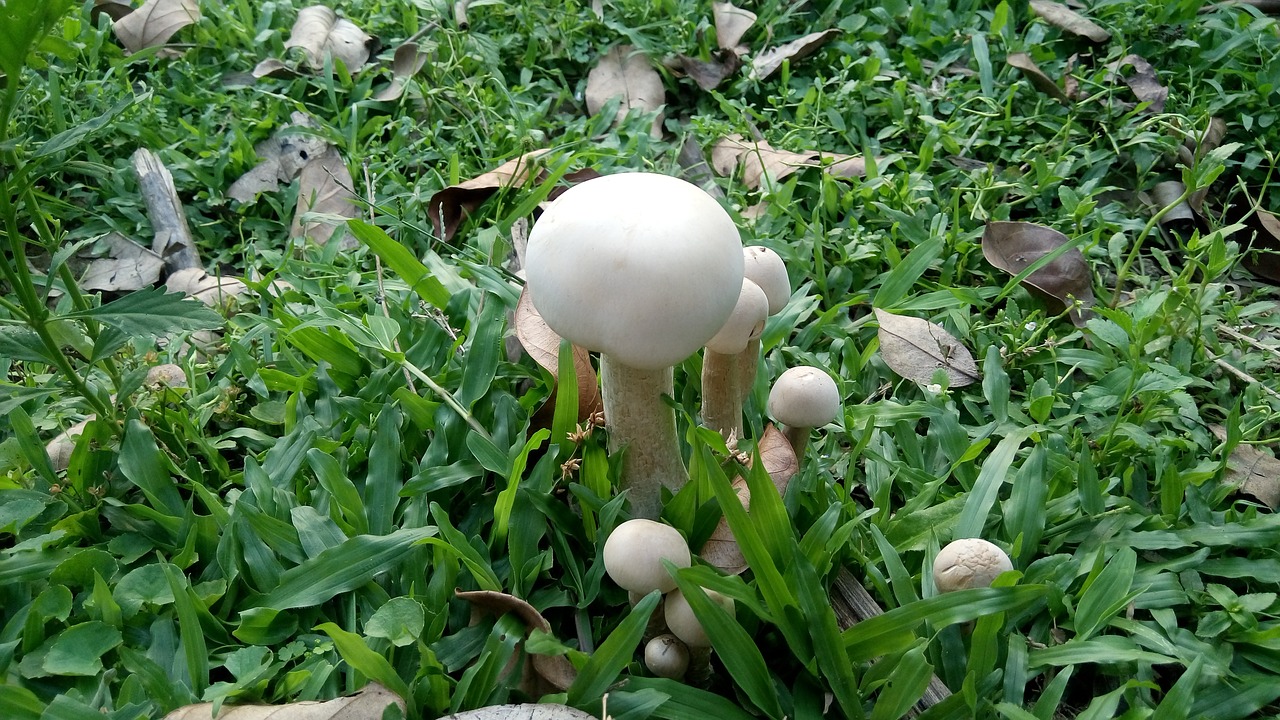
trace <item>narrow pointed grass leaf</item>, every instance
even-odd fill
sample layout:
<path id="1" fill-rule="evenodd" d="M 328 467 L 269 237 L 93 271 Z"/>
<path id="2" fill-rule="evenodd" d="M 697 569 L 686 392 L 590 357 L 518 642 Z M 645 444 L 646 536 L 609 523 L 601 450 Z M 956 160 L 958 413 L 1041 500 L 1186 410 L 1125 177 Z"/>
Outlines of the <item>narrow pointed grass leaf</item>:
<path id="1" fill-rule="evenodd" d="M 119 462 L 121 472 L 128 480 L 140 489 L 154 508 L 173 517 L 182 517 L 184 513 L 184 503 L 174 484 L 169 471 L 169 460 L 160 450 L 150 429 L 135 417 L 128 420 L 121 448 Z"/>
<path id="2" fill-rule="evenodd" d="M 1189 713 L 1193 718 L 1211 717 L 1217 720 L 1233 720 L 1258 717 L 1257 712 L 1280 697 L 1280 679 L 1254 676 L 1247 684 L 1223 679 L 1208 688 L 1200 688 L 1195 702 L 1191 707 Z"/>
<path id="3" fill-rule="evenodd" d="M 691 686 L 682 682 L 661 678 L 632 677 L 628 679 L 624 687 L 630 690 L 654 690 L 668 696 L 668 700 L 654 711 L 653 717 L 662 718 L 669 720 L 685 720 L 689 718 L 714 718 L 718 720 L 753 720 L 756 716 L 749 714 L 738 705 L 723 697 Z"/>
<path id="4" fill-rule="evenodd" d="M 1038 600 L 1047 594 L 1048 588 L 1039 584 L 1007 588 L 983 588 L 958 591 L 917 601 L 889 611 L 882 615 L 863 621 L 843 632 L 843 637 L 852 662 L 860 662 L 907 649 L 916 641 L 915 631 L 926 621 L 930 622 L 935 630 L 959 622 L 966 622 L 991 613 L 1015 610 Z"/>
<path id="5" fill-rule="evenodd" d="M 1121 611 L 1135 596 L 1130 592 L 1137 564 L 1137 555 L 1132 549 L 1125 547 L 1119 549 L 1106 563 L 1104 567 L 1085 590 L 1076 607 L 1075 628 L 1078 639 L 1087 639 L 1106 624 L 1109 619 Z"/>
<path id="6" fill-rule="evenodd" d="M 574 448 L 567 441 L 569 433 L 574 430 L 578 420 L 579 411 L 577 371 L 575 363 L 573 345 L 566 339 L 562 338 L 559 345 L 557 360 L 557 376 L 552 397 L 555 403 L 552 424 L 551 442 L 557 444 L 562 444 L 562 456 L 566 460 Z"/>
<path id="7" fill-rule="evenodd" d="M 995 709 L 1005 718 L 1009 720 L 1038 720 L 1035 715 L 1019 706 L 1006 702 L 995 704 Z"/>
<path id="8" fill-rule="evenodd" d="M 925 655 L 925 644 L 920 642 L 899 657 L 889 675 L 885 685 L 876 700 L 869 720 L 896 720 L 906 714 L 923 695 L 933 674 L 933 667 L 928 662 Z"/>
<path id="9" fill-rule="evenodd" d="M 357 535 L 369 534 L 368 521 L 363 500 L 355 485 L 343 472 L 337 460 L 316 448 L 311 448 L 306 455 L 307 461 L 323 489 L 327 491 L 338 508 L 341 519 L 351 527 Z"/>
<path id="10" fill-rule="evenodd" d="M 1058 710 L 1069 682 L 1074 673 L 1075 667 L 1070 665 L 1062 668 L 1046 685 L 1032 708 L 1033 714 L 1040 720 L 1050 720 L 1058 715 Z"/>
<path id="11" fill-rule="evenodd" d="M 7 417 L 18 440 L 19 450 L 22 455 L 45 483 L 52 485 L 57 483 L 58 479 L 44 445 L 40 440 L 34 423 L 28 413 L 20 407 L 15 407 Z"/>
<path id="12" fill-rule="evenodd" d="M 323 632 L 333 640 L 335 646 L 345 662 L 364 676 L 381 684 L 408 702 L 412 703 L 412 697 L 407 685 L 384 656 L 370 649 L 362 637 L 354 633 L 348 632 L 332 622 L 318 624 L 314 629 Z"/>
<path id="13" fill-rule="evenodd" d="M 1006 436 L 983 462 L 982 467 L 972 489 L 967 497 L 957 525 L 954 537 L 956 539 L 981 537 L 989 514 L 999 496 L 999 492 L 1006 479 L 1009 470 L 1022 444 L 1031 434 L 1045 429 L 1039 426 L 1031 426 L 1018 429 Z"/>
<path id="14" fill-rule="evenodd" d="M 421 542 L 443 549 L 458 557 L 469 570 L 482 590 L 502 591 L 503 587 L 487 558 L 483 557 L 467 538 L 450 523 L 448 513 L 438 504 L 433 502 L 430 506 L 430 513 L 436 524 L 441 538 L 424 538 Z"/>
<path id="15" fill-rule="evenodd" d="M 916 247 L 900 262 L 885 274 L 882 282 L 873 299 L 876 308 L 889 309 L 906 297 L 914 285 L 934 261 L 940 257 L 944 249 L 945 237 L 932 237 Z"/>
<path id="16" fill-rule="evenodd" d="M 255 604 L 259 607 L 267 607 L 280 610 L 318 605 L 341 593 L 353 590 L 364 585 L 380 574 L 398 566 L 408 554 L 408 549 L 416 543 L 430 538 L 437 532 L 435 527 L 401 529 L 384 536 L 363 535 L 352 538 L 284 572 L 277 587 Z"/>
<path id="17" fill-rule="evenodd" d="M 403 245 L 393 239 L 382 229 L 358 219 L 351 219 L 347 221 L 348 228 L 355 237 L 366 245 L 423 300 L 440 310 L 444 310 L 450 301 L 451 295 L 441 282 L 431 274 L 430 270 Z"/>
<path id="18" fill-rule="evenodd" d="M 170 586 L 178 619 L 180 637 L 183 657 L 186 664 L 190 689 L 194 695 L 200 696 L 208 685 L 210 665 L 205 637 L 195 605 L 198 600 L 194 597 L 187 579 L 175 566 L 165 562 L 162 567 Z"/>
<path id="19" fill-rule="evenodd" d="M 899 605 L 904 605 L 919 599 L 915 589 L 915 584 L 896 550 L 876 525 L 871 524 L 867 527 L 879 550 L 890 580 L 895 599 Z"/>
<path id="20" fill-rule="evenodd" d="M 71 149 L 86 139 L 92 134 L 111 124 L 119 116 L 135 104 L 148 105 L 152 95 L 151 90 L 135 94 L 130 94 L 118 101 L 104 113 L 74 127 L 58 133 L 40 145 L 33 154 L 32 159 L 40 158 Z M 49 6 L 66 7 L 66 0 L 59 0 L 55 3 L 49 3 Z"/>
<path id="21" fill-rule="evenodd" d="M 499 355 L 503 348 L 502 338 L 506 328 L 506 307 L 497 295 L 485 294 L 480 312 L 471 322 L 470 335 L 460 384 L 455 396 L 462 406 L 470 410 L 474 403 L 487 394 L 496 375 L 499 361 Z"/>
<path id="22" fill-rule="evenodd" d="M 1197 656 L 1168 691 L 1150 716 L 1151 720 L 1187 720 L 1196 689 L 1200 679 L 1204 663 L 1203 656 Z"/>
<path id="23" fill-rule="evenodd" d="M 858 684 L 853 665 L 840 639 L 840 631 L 830 598 L 823 590 L 823 586 L 816 571 L 797 546 L 788 574 L 796 587 L 801 609 L 808 623 L 818 667 L 827 680 L 845 717 L 855 719 L 863 717 L 862 699 L 857 691 Z"/>
<path id="24" fill-rule="evenodd" d="M 579 707 L 587 703 L 595 703 L 617 679 L 618 674 L 630 663 L 643 636 L 650 617 L 662 599 L 662 595 L 654 590 L 636 604 L 629 613 L 600 645 L 579 672 L 578 676 L 568 691 L 566 703 Z"/>
<path id="25" fill-rule="evenodd" d="M 1106 665 L 1110 664 L 1131 663 L 1167 664 L 1179 662 L 1175 658 L 1142 649 L 1129 638 L 1117 635 L 1106 635 L 1084 640 L 1071 640 L 1060 645 L 1034 650 L 1029 653 L 1029 663 L 1031 667 L 1062 666 L 1092 663 Z"/>
<path id="26" fill-rule="evenodd" d="M 512 469 L 507 478 L 507 486 L 498 494 L 493 511 L 494 520 L 493 529 L 494 542 L 500 543 L 505 540 L 516 501 L 517 494 L 521 486 L 521 480 L 524 475 L 530 453 L 536 451 L 551 434 L 550 430 L 543 428 L 535 433 L 524 445 L 514 461 Z"/>
<path id="27" fill-rule="evenodd" d="M 385 535 L 391 531 L 403 484 L 402 472 L 400 426 L 403 416 L 395 404 L 386 404 L 378 414 L 375 424 L 373 441 L 370 451 L 364 493 L 369 532 L 376 535 Z"/>

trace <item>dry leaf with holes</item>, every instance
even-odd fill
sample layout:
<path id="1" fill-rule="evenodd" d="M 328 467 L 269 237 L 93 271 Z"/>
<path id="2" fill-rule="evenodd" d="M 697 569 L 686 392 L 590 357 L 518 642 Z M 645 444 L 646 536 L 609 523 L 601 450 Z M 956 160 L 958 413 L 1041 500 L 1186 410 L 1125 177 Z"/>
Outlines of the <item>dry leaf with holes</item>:
<path id="1" fill-rule="evenodd" d="M 941 369 L 947 377 L 949 387 L 962 387 L 980 381 L 981 376 L 972 354 L 961 342 L 941 326 L 920 318 L 898 315 L 876 308 L 874 312 L 879 325 L 878 336 L 881 356 L 890 369 L 902 377 L 924 385 L 932 383 L 936 372 Z"/>
<path id="2" fill-rule="evenodd" d="M 137 290 L 155 285 L 164 266 L 163 258 L 152 250 L 137 243 L 116 232 L 112 232 L 102 238 L 102 242 L 107 248 L 107 256 L 91 259 L 80 283 L 82 289 L 96 291 L 121 292 Z"/>
<path id="3" fill-rule="evenodd" d="M 1224 480 L 1238 488 L 1240 492 L 1252 496 L 1274 510 L 1280 509 L 1280 460 L 1252 445 L 1241 443 L 1236 446 L 1228 458 Z M 1211 425 L 1210 429 L 1218 440 L 1225 441 L 1227 436 L 1226 428 L 1221 425 Z"/>
<path id="4" fill-rule="evenodd" d="M 799 471 L 799 462 L 795 452 L 783 433 L 770 423 L 766 428 L 758 444 L 758 451 L 762 464 L 780 495 L 784 495 L 790 482 Z M 726 520 L 722 517 L 714 531 L 702 548 L 699 554 L 705 561 L 729 574 L 739 574 L 747 568 L 747 564 Z M 750 510 L 750 492 L 744 478 L 739 477 L 733 482 L 732 486 L 745 509 Z"/>
<path id="5" fill-rule="evenodd" d="M 375 94 L 373 99 L 377 101 L 394 101 L 401 97 L 409 81 L 424 65 L 427 57 L 425 53 L 421 52 L 417 43 L 410 42 L 403 44 L 396 49 L 391 66 L 392 74 L 392 79 L 389 85 Z"/>
<path id="6" fill-rule="evenodd" d="M 311 160 L 325 153 L 330 147 L 327 142 L 315 135 L 303 132 L 300 128 L 316 128 L 315 123 L 306 115 L 296 112 L 292 116 L 293 122 L 254 147 L 255 153 L 260 160 L 259 164 L 236 180 L 228 189 L 227 196 L 243 203 L 252 202 L 261 192 L 272 192 L 278 189 L 280 182 L 291 183 Z"/>
<path id="7" fill-rule="evenodd" d="M 144 49 L 163 45 L 177 32 L 188 25 L 197 22 L 201 17 L 197 0 L 148 0 L 142 6 L 118 20 L 112 26 L 113 32 L 129 52 L 138 52 Z"/>
<path id="8" fill-rule="evenodd" d="M 1048 0 L 1030 0 L 1030 9 L 1049 24 L 1074 35 L 1088 39 L 1095 43 L 1105 43 L 1110 39 L 1111 34 L 1090 20 L 1084 17 L 1062 4 Z"/>
<path id="9" fill-rule="evenodd" d="M 1053 97 L 1065 105 L 1071 105 L 1071 100 L 1063 89 L 1059 88 L 1057 84 L 1045 74 L 1027 53 L 1014 53 L 1006 57 L 1007 64 L 1021 71 L 1031 84 L 1038 90 Z"/>
<path id="10" fill-rule="evenodd" d="M 314 70 L 323 69 L 327 56 L 342 61 L 348 71 L 354 73 L 364 66 L 368 61 L 375 39 L 346 18 L 339 18 L 333 10 L 327 7 L 316 5 L 300 10 L 289 39 L 285 44 L 286 48 L 302 48 L 310 66 Z"/>
<path id="11" fill-rule="evenodd" d="M 561 337 L 547 325 L 533 305 L 527 287 L 522 292 L 515 310 L 513 322 L 517 338 L 531 358 L 554 377 L 558 375 Z M 584 421 L 595 413 L 604 410 L 596 373 L 592 365 L 588 351 L 576 344 L 573 348 L 578 392 L 578 420 Z M 546 401 L 553 406 L 554 396 Z"/>
<path id="12" fill-rule="evenodd" d="M 665 93 L 660 76 L 652 66 L 644 53 L 629 45 L 617 45 L 605 53 L 588 75 L 585 97 L 588 112 L 593 115 L 599 113 L 612 99 L 621 98 L 614 121 L 615 126 L 621 123 L 631 110 L 646 114 L 656 112 L 650 131 L 653 136 L 660 137 L 663 118 L 661 110 L 665 103 Z"/>
<path id="13" fill-rule="evenodd" d="M 981 244 L 984 256 L 993 266 L 1015 276 L 1034 263 L 1069 242 L 1065 235 L 1049 227 L 1023 222 L 988 222 L 985 228 Z M 1075 325 L 1080 328 L 1092 313 L 1087 309 L 1095 303 L 1090 269 L 1079 248 L 1072 248 L 1029 275 L 1023 280 L 1023 284 L 1033 290 L 1055 299 L 1064 307 L 1072 307 L 1077 300 L 1082 304 L 1080 309 L 1071 308 L 1069 315 Z"/>
<path id="14" fill-rule="evenodd" d="M 596 720 L 595 716 L 580 710 L 561 704 L 547 703 L 491 706 L 441 717 L 440 720 Z"/>
<path id="15" fill-rule="evenodd" d="M 493 591 L 465 591 L 455 590 L 455 596 L 470 603 L 473 609 L 473 615 L 478 612 L 499 616 L 509 612 L 514 614 L 531 630 L 536 629 L 551 634 L 551 625 L 529 602 L 509 594 Z M 537 676 L 523 678 L 522 685 L 526 685 L 537 696 L 550 692 L 567 690 L 577 678 L 577 671 L 566 657 L 527 653 L 531 661 L 526 667 L 526 672 L 531 669 Z M 551 690 L 547 690 L 545 686 L 550 686 Z"/>
<path id="16" fill-rule="evenodd" d="M 777 47 L 771 48 L 760 53 L 753 59 L 750 77 L 755 80 L 765 80 L 779 70 L 786 61 L 796 62 L 811 55 L 828 42 L 841 34 L 840 29 L 829 29 L 824 31 L 812 33 Z"/>
<path id="17" fill-rule="evenodd" d="M 1160 84 L 1153 66 L 1145 59 L 1135 54 L 1130 54 L 1119 60 L 1107 65 L 1107 82 L 1113 82 L 1118 77 L 1122 77 L 1122 70 L 1128 66 L 1132 66 L 1134 73 L 1123 78 L 1139 102 L 1149 103 L 1148 110 L 1155 113 L 1163 112 L 1168 95 L 1168 89 Z"/>
<path id="18" fill-rule="evenodd" d="M 279 705 L 223 705 L 216 720 L 324 720 L 381 720 L 387 708 L 396 704 L 403 715 L 406 708 L 405 703 L 399 696 L 377 683 L 371 682 L 354 695 L 323 702 L 305 701 Z M 163 720 L 209 720 L 214 717 L 214 703 L 204 703 L 180 707 L 167 714 Z"/>
<path id="19" fill-rule="evenodd" d="M 358 211 L 354 201 L 353 180 L 345 162 L 335 149 L 331 147 L 319 155 L 311 158 L 301 171 L 297 204 L 290 231 L 290 238 L 306 237 L 323 246 L 330 241 L 337 228 L 350 218 L 358 217 Z M 343 233 L 343 244 L 354 246 L 354 240 Z"/>

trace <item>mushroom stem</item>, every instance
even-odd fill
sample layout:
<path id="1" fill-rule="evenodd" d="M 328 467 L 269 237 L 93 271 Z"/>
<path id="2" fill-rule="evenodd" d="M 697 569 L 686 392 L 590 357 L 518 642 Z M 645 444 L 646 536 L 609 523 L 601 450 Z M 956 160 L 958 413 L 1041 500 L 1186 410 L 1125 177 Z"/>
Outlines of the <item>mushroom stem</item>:
<path id="1" fill-rule="evenodd" d="M 755 384 L 761 348 L 760 339 L 756 338 L 748 341 L 747 347 L 737 355 L 736 382 L 739 396 L 739 408 L 745 405 L 753 390 Z"/>
<path id="2" fill-rule="evenodd" d="M 742 412 L 742 395 L 739 390 L 739 356 L 735 354 L 725 354 L 706 348 L 703 355 L 702 380 L 703 404 L 702 409 L 703 423 L 706 427 L 718 431 L 727 438 L 731 435 L 740 439 L 743 433 Z"/>
<path id="3" fill-rule="evenodd" d="M 691 647 L 689 649 L 689 663 L 685 677 L 686 683 L 694 687 L 705 688 L 709 686 L 712 674 L 712 667 L 710 661 L 712 647 Z"/>
<path id="4" fill-rule="evenodd" d="M 783 426 L 783 433 L 793 449 L 798 462 L 802 467 L 809 436 L 812 428 L 790 426 Z"/>
<path id="5" fill-rule="evenodd" d="M 664 402 L 663 395 L 673 395 L 673 370 L 669 367 L 657 370 L 641 370 L 615 361 L 606 354 L 601 358 L 601 370 L 605 416 L 609 435 L 610 453 L 625 449 L 620 485 L 629 492 L 633 517 L 657 520 L 661 511 L 661 487 L 666 487 L 675 492 L 688 483 L 688 475 L 680 451 L 674 409 Z"/>

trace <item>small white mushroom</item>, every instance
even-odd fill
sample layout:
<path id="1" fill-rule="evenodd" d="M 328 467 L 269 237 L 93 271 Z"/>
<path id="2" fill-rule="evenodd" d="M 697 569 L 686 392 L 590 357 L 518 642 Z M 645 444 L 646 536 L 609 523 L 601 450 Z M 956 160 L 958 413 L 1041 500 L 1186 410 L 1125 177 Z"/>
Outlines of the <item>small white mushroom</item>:
<path id="1" fill-rule="evenodd" d="M 664 613 L 668 628 L 677 637 L 691 648 L 706 648 L 711 646 L 711 642 L 681 591 L 677 589 L 667 594 L 664 605 Z M 735 613 L 735 605 L 733 599 L 711 590 L 704 590 L 709 599 L 720 605 L 732 617 Z"/>
<path id="2" fill-rule="evenodd" d="M 154 366 L 149 369 L 144 383 L 150 387 L 159 387 L 182 388 L 187 387 L 187 378 L 184 370 L 179 365 L 169 363 Z"/>
<path id="3" fill-rule="evenodd" d="M 1013 569 L 1010 558 L 1000 547 L 986 540 L 975 538 L 964 538 L 952 542 L 943 548 L 934 559 L 933 568 L 934 584 L 940 594 L 957 590 L 987 587 L 1002 573 Z"/>
<path id="4" fill-rule="evenodd" d="M 707 344 L 703 356 L 702 379 L 703 406 L 702 415 L 705 426 L 720 432 L 727 437 L 732 434 L 739 438 L 742 434 L 742 394 L 737 385 L 739 380 L 738 369 L 739 358 L 751 342 L 759 339 L 768 316 L 768 299 L 763 291 L 753 282 L 744 278 L 737 305 L 723 328 Z"/>
<path id="5" fill-rule="evenodd" d="M 54 470 L 60 472 L 67 469 L 78 438 L 83 434 L 89 422 L 93 421 L 97 416 L 90 415 L 83 420 L 75 424 L 49 441 L 46 446 L 46 450 Z"/>
<path id="6" fill-rule="evenodd" d="M 685 644 L 672 634 L 666 634 L 655 637 L 645 645 L 645 665 L 651 672 L 660 677 L 677 680 L 683 678 L 689 666 L 690 658 L 689 648 Z"/>
<path id="7" fill-rule="evenodd" d="M 648 519 L 633 519 L 618 525 L 606 540 L 603 552 L 605 571 L 614 582 L 631 593 L 642 595 L 657 590 L 665 594 L 675 588 L 676 582 L 661 562 L 666 559 L 679 568 L 691 566 L 691 552 L 685 539 L 675 528 Z"/>
<path id="8" fill-rule="evenodd" d="M 768 300 L 768 316 L 778 315 L 790 299 L 791 288 L 787 270 L 781 257 L 773 249 L 757 246 L 743 248 L 744 260 L 744 277 L 759 286 Z M 755 384 L 760 352 L 760 342 L 757 334 L 738 355 L 737 370 L 737 385 L 744 404 Z"/>
<path id="9" fill-rule="evenodd" d="M 822 426 L 835 420 L 840 411 L 841 396 L 833 379 L 823 370 L 810 366 L 799 366 L 786 370 L 773 385 L 767 403 L 768 414 L 777 422 L 785 426 L 784 433 L 794 450 L 798 459 L 802 459 L 811 429 Z"/>

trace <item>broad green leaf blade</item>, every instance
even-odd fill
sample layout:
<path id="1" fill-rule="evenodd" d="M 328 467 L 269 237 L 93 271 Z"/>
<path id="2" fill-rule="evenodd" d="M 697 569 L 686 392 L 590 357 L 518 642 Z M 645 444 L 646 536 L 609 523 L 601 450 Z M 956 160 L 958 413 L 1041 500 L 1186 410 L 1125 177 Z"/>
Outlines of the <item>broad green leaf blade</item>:
<path id="1" fill-rule="evenodd" d="M 906 714 L 923 695 L 933 674 L 933 667 L 928 662 L 925 656 L 925 644 L 920 642 L 903 654 L 889 673 L 887 682 L 877 698 L 869 720 L 896 720 Z"/>
<path id="2" fill-rule="evenodd" d="M 479 313 L 471 320 L 466 355 L 461 381 L 455 397 L 462 406 L 470 410 L 476 401 L 487 395 L 498 370 L 499 356 L 503 349 L 503 338 L 506 328 L 507 309 L 498 296 L 492 293 L 483 295 L 483 305 Z"/>
<path id="3" fill-rule="evenodd" d="M 51 388 L 27 387 L 8 383 L 0 383 L 0 416 L 6 416 L 16 408 L 30 400 L 43 398 L 56 393 L 57 389 Z"/>
<path id="4" fill-rule="evenodd" d="M 1013 462 L 1021 445 L 1031 434 L 1045 429 L 1039 426 L 1032 426 L 1022 428 L 1006 436 L 983 462 L 979 475 L 965 502 L 954 536 L 955 539 L 982 537 L 987 518 L 999 495 L 999 491 L 1006 479 L 1009 469 Z"/>
<path id="5" fill-rule="evenodd" d="M 1077 604 L 1075 618 L 1075 628 L 1078 639 L 1088 639 L 1132 600 L 1130 592 L 1137 564 L 1137 555 L 1131 548 L 1120 548 L 1107 562 L 1105 566 L 1085 591 Z"/>
<path id="6" fill-rule="evenodd" d="M 50 674 L 66 676 L 95 676 L 103 672 L 104 668 L 101 658 L 104 654 L 122 643 L 123 639 L 119 630 L 101 621 L 92 621 L 72 626 L 58 635 L 54 640 L 43 662 L 43 669 Z"/>
<path id="7" fill-rule="evenodd" d="M 210 668 L 205 637 L 195 605 L 196 600 L 192 595 L 188 579 L 171 564 L 165 562 L 162 566 L 169 583 L 178 617 L 180 638 L 188 672 L 189 685 L 192 693 L 199 697 L 208 685 Z"/>
<path id="8" fill-rule="evenodd" d="M 595 701 L 604 694 L 620 673 L 630 662 L 643 636 L 650 617 L 662 599 L 662 595 L 656 589 L 636 604 L 628 615 L 599 646 L 585 665 L 580 670 L 577 678 L 569 689 L 567 703 L 579 707 L 586 703 Z"/>
<path id="9" fill-rule="evenodd" d="M 5 40 L 0 46 L 0 70 L 10 77 L 5 82 L 12 83 L 20 82 L 19 77 L 29 54 L 66 13 L 71 4 L 71 0 L 11 0 L 0 4 L 0 34 Z"/>
<path id="10" fill-rule="evenodd" d="M 721 696 L 688 685 L 682 682 L 660 678 L 632 677 L 625 681 L 624 687 L 629 690 L 654 690 L 668 696 L 668 700 L 655 711 L 653 716 L 670 720 L 686 720 L 690 718 L 713 718 L 717 720 L 754 720 L 756 716 L 749 714 L 735 703 Z"/>
<path id="11" fill-rule="evenodd" d="M 70 149 L 81 143 L 91 135 L 110 124 L 127 109 L 135 104 L 148 102 L 151 97 L 151 91 L 135 94 L 131 94 L 118 101 L 104 113 L 88 121 L 62 132 L 43 143 L 32 156 L 32 160 Z M 65 10 L 66 0 L 43 0 L 52 6 L 61 5 Z"/>
<path id="12" fill-rule="evenodd" d="M 412 696 L 406 683 L 398 674 L 386 658 L 370 649 L 359 635 L 344 630 L 332 622 L 319 624 L 315 629 L 323 632 L 331 638 L 343 659 L 354 669 L 369 678 L 381 684 L 407 701 L 412 701 Z"/>
<path id="13" fill-rule="evenodd" d="M 922 243 L 914 249 L 899 263 L 884 275 L 884 279 L 873 297 L 874 307 L 884 309 L 890 309 L 907 295 L 916 282 L 934 261 L 938 259 L 942 253 L 945 243 L 945 237 L 934 237 Z"/>
<path id="14" fill-rule="evenodd" d="M 438 527 L 441 538 L 424 538 L 424 542 L 451 552 L 460 558 L 483 590 L 501 591 L 503 586 L 487 559 L 469 542 L 467 538 L 450 523 L 448 514 L 439 504 L 432 502 L 430 508 L 430 512 Z"/>
<path id="15" fill-rule="evenodd" d="M 55 361 L 48 353 L 39 336 L 33 331 L 25 327 L 9 326 L 0 326 L 0 357 L 4 357 L 14 360 L 26 362 L 36 362 L 52 365 Z"/>
<path id="16" fill-rule="evenodd" d="M 279 586 L 256 603 L 255 607 L 265 607 L 281 610 L 318 605 L 341 593 L 350 591 L 362 586 L 377 576 L 394 568 L 408 555 L 407 551 L 414 544 L 436 534 L 435 527 L 403 528 L 385 536 L 362 535 L 352 538 L 338 546 L 325 551 L 318 556 L 288 570 L 281 576 Z"/>
<path id="17" fill-rule="evenodd" d="M 840 631 L 830 598 L 823 590 L 823 586 L 815 569 L 797 547 L 788 573 L 796 588 L 801 609 L 808 623 L 818 665 L 832 690 L 846 718 L 859 718 L 863 716 L 862 699 L 857 691 L 858 683 L 854 668 L 840 639 Z"/>
<path id="18" fill-rule="evenodd" d="M 1187 720 L 1192 701 L 1194 700 L 1196 687 L 1199 682 L 1203 665 L 1203 657 L 1197 657 L 1167 692 L 1151 716 L 1151 720 Z"/>
<path id="19" fill-rule="evenodd" d="M 65 314 L 64 318 L 95 321 L 118 329 L 132 336 L 139 337 L 161 336 L 173 332 L 213 329 L 221 327 L 224 322 L 222 317 L 198 301 L 191 299 L 180 293 L 167 293 L 164 288 L 149 288 L 130 293 L 118 299 L 95 308 Z"/>
<path id="20" fill-rule="evenodd" d="M 39 720 L 45 708 L 44 703 L 39 700 L 35 694 L 25 688 L 16 685 L 6 684 L 0 686 L 0 716 L 12 720 Z"/>
<path id="21" fill-rule="evenodd" d="M 400 499 L 399 494 L 403 485 L 400 430 L 402 415 L 395 404 L 386 404 L 378 414 L 375 425 L 373 442 L 369 456 L 368 472 L 365 482 L 365 505 L 368 516 L 369 533 L 383 536 L 392 530 L 395 513 Z"/>
<path id="22" fill-rule="evenodd" d="M 184 517 L 185 505 L 175 486 L 169 470 L 169 460 L 160 450 L 150 429 L 135 417 L 128 420 L 124 439 L 121 446 L 119 463 L 122 474 L 143 492 L 152 507 L 173 517 Z"/>
<path id="23" fill-rule="evenodd" d="M 358 219 L 349 219 L 347 223 L 349 231 L 359 240 L 368 246 L 376 254 L 417 294 L 424 300 L 438 309 L 444 310 L 450 301 L 450 294 L 441 282 L 433 276 L 428 268 L 405 247 L 394 240 L 382 229 Z"/>

